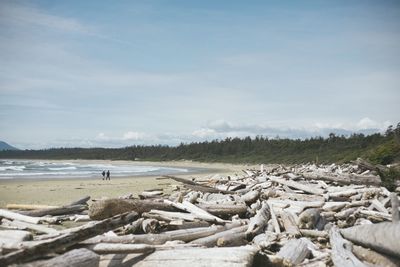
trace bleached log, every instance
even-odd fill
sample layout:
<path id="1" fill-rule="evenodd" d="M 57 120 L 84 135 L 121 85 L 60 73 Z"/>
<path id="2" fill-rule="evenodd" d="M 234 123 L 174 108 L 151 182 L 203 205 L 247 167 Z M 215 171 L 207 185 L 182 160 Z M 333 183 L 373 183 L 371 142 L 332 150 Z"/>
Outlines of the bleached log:
<path id="1" fill-rule="evenodd" d="M 350 202 L 326 202 L 322 208 L 325 211 L 337 211 L 342 209 Z"/>
<path id="2" fill-rule="evenodd" d="M 253 243 L 261 248 L 267 248 L 278 241 L 278 236 L 280 236 L 276 233 L 268 231 L 265 232 L 255 236 L 252 241 Z"/>
<path id="3" fill-rule="evenodd" d="M 86 246 L 86 248 L 87 248 L 98 254 L 121 254 L 140 253 L 150 253 L 156 250 L 153 246 L 144 244 L 128 244 L 106 243 L 97 243 L 99 244 L 95 244 Z"/>
<path id="4" fill-rule="evenodd" d="M 380 188 L 362 188 L 360 189 L 349 189 L 341 191 L 333 192 L 331 192 L 327 194 L 329 198 L 340 197 L 349 197 L 358 194 L 363 193 L 376 194 L 382 191 L 381 190 Z"/>
<path id="5" fill-rule="evenodd" d="M 400 221 L 399 204 L 399 200 L 396 193 L 391 193 L 390 196 L 392 208 L 392 221 L 394 222 L 398 222 Z"/>
<path id="6" fill-rule="evenodd" d="M 42 241 L 30 247 L 24 248 L 0 257 L 0 266 L 5 266 L 11 264 L 24 262 L 35 259 L 41 255 L 58 251 L 72 246 L 82 241 L 97 235 L 124 225 L 134 220 L 139 215 L 135 212 L 122 214 L 102 221 L 87 224 L 78 231 L 71 232 L 51 239 Z"/>
<path id="7" fill-rule="evenodd" d="M 170 221 L 168 225 L 166 227 L 167 230 L 173 230 L 186 229 L 204 227 L 209 227 L 210 225 L 211 224 L 205 221 L 198 221 L 190 222 L 181 220 L 177 220 L 175 221 Z"/>
<path id="8" fill-rule="evenodd" d="M 378 200 L 377 199 L 373 199 L 371 202 L 371 208 L 373 208 L 380 212 L 388 214 L 389 213 L 382 203 Z"/>
<path id="9" fill-rule="evenodd" d="M 373 265 L 376 266 L 395 267 L 400 266 L 400 260 L 391 257 L 378 253 L 373 250 L 364 248 L 365 247 L 353 245 L 355 246 L 352 247 L 352 251 L 356 257 L 363 261 Z"/>
<path id="10" fill-rule="evenodd" d="M 219 247 L 229 247 L 246 245 L 248 242 L 246 239 L 246 235 L 244 231 L 243 232 L 235 233 L 221 237 L 217 240 L 216 245 Z"/>
<path id="11" fill-rule="evenodd" d="M 380 212 L 373 211 L 360 209 L 359 211 L 358 209 L 358 213 L 365 216 L 377 218 L 383 221 L 384 220 L 391 221 L 392 217 L 389 214 Z"/>
<path id="12" fill-rule="evenodd" d="M 330 243 L 332 247 L 332 253 L 331 257 L 333 262 L 335 266 L 340 267 L 368 267 L 360 261 L 351 251 L 351 243 L 343 238 L 339 231 L 336 227 L 332 227 L 329 234 L 330 238 Z"/>
<path id="13" fill-rule="evenodd" d="M 325 238 L 328 237 L 328 233 L 325 231 L 314 230 L 306 229 L 300 229 L 300 233 L 304 236 L 316 238 L 321 237 Z"/>
<path id="14" fill-rule="evenodd" d="M 238 214 L 237 215 L 241 216 L 246 213 L 247 209 L 247 207 L 244 203 L 230 204 L 218 204 L 200 203 L 198 206 L 208 212 L 216 216 L 226 217 L 231 216 Z"/>
<path id="15" fill-rule="evenodd" d="M 266 227 L 271 216 L 270 213 L 269 206 L 267 202 L 263 202 L 262 206 L 257 212 L 255 216 L 251 218 L 249 223 L 248 228 L 246 231 L 246 235 L 250 237 L 253 237 L 258 234 L 264 231 L 265 227 Z"/>
<path id="16" fill-rule="evenodd" d="M 127 225 L 123 226 L 122 231 L 122 233 L 126 235 L 127 234 L 133 234 L 137 232 L 141 227 L 144 220 L 144 218 L 140 218 Z"/>
<path id="17" fill-rule="evenodd" d="M 349 175 L 341 174 L 340 176 L 336 176 L 331 174 L 325 173 L 316 173 L 312 172 L 314 173 L 302 173 L 302 174 L 305 179 L 318 180 L 328 181 L 346 185 L 352 184 L 367 185 L 371 185 L 378 186 L 381 184 L 381 180 L 379 176 L 371 175 L 367 176 L 365 175 L 347 174 Z"/>
<path id="18" fill-rule="evenodd" d="M 300 264 L 306 258 L 310 255 L 310 251 L 307 246 L 307 243 L 305 242 L 301 239 L 291 239 L 281 248 L 277 255 L 278 256 L 285 259 L 294 265 Z"/>
<path id="19" fill-rule="evenodd" d="M 274 232 L 277 233 L 281 233 L 280 226 L 275 213 L 273 209 L 273 204 L 271 204 L 271 203 L 267 201 L 267 202 L 269 209 L 271 217 L 272 223 L 274 228 Z"/>
<path id="20" fill-rule="evenodd" d="M 276 191 L 276 193 L 279 197 L 279 199 L 289 199 L 295 201 L 317 202 L 324 202 L 325 200 L 326 199 L 322 196 L 316 195 L 312 195 L 296 193 L 289 193 L 280 191 Z"/>
<path id="21" fill-rule="evenodd" d="M 142 228 L 144 233 L 157 233 L 159 231 L 160 225 L 158 221 L 159 220 L 151 219 L 146 219 L 142 221 Z"/>
<path id="22" fill-rule="evenodd" d="M 121 254 L 120 258 L 115 257 L 114 255 L 104 256 L 104 265 L 101 261 L 101 266 L 106 266 L 110 267 L 119 266 L 132 266 L 128 262 L 135 262 L 135 267 L 146 267 L 161 266 L 165 267 L 186 266 L 234 267 L 239 267 L 252 266 L 256 254 L 258 250 L 251 246 L 241 246 L 243 247 L 213 248 L 187 248 L 171 250 L 158 250 L 144 258 L 139 262 L 134 258 L 138 256 L 137 254 L 127 255 Z M 109 261 L 111 256 L 115 263 Z"/>
<path id="23" fill-rule="evenodd" d="M 355 214 L 357 210 L 357 208 L 347 208 L 349 209 L 344 209 L 337 213 L 333 215 L 336 219 L 340 219 L 342 220 L 348 218 L 350 216 Z"/>
<path id="24" fill-rule="evenodd" d="M 157 198 L 163 195 L 163 191 L 144 191 L 138 195 L 140 199 L 153 198 Z"/>
<path id="25" fill-rule="evenodd" d="M 164 200 L 166 203 L 178 209 L 189 212 L 198 218 L 205 221 L 222 223 L 226 222 L 226 221 L 214 215 L 213 215 L 206 211 L 202 209 L 187 201 L 183 201 L 182 203 L 178 203 L 172 202 L 168 200 Z"/>
<path id="26" fill-rule="evenodd" d="M 7 204 L 6 207 L 8 209 L 28 210 L 49 209 L 50 208 L 58 208 L 58 206 L 41 205 L 25 204 L 14 204 L 10 203 L 12 204 Z"/>
<path id="27" fill-rule="evenodd" d="M 238 227 L 242 224 L 238 222 L 234 222 L 223 226 L 219 225 L 218 226 L 214 225 L 210 227 L 205 227 L 186 229 L 177 230 L 165 232 L 158 234 L 127 235 L 121 236 L 110 237 L 104 236 L 98 236 L 84 241 L 83 244 L 110 243 L 116 243 L 139 244 L 145 244 L 160 245 L 166 243 L 167 241 L 180 240 L 184 242 L 189 242 L 193 240 L 209 236 L 219 232 Z"/>
<path id="28" fill-rule="evenodd" d="M 165 175 L 167 176 L 163 176 L 163 177 L 175 180 L 184 184 L 184 186 L 195 191 L 203 192 L 214 193 L 231 194 L 235 194 L 235 192 L 234 191 L 222 190 L 215 188 L 210 187 L 202 185 L 192 181 L 186 179 L 173 176 Z"/>
<path id="29" fill-rule="evenodd" d="M 18 213 L 2 209 L 0 209 L 0 217 L 7 218 L 7 219 L 16 220 L 24 222 L 36 224 L 45 223 L 54 223 L 57 221 L 52 218 L 44 217 L 35 217 L 23 215 Z"/>
<path id="30" fill-rule="evenodd" d="M 306 201 L 298 201 L 286 200 L 268 199 L 269 203 L 273 204 L 274 208 L 279 207 L 291 212 L 295 214 L 300 214 L 304 209 L 311 208 L 319 208 L 323 206 L 325 202 L 314 201 L 310 202 Z"/>
<path id="31" fill-rule="evenodd" d="M 202 238 L 196 239 L 190 242 L 192 244 L 196 244 L 201 246 L 210 247 L 217 245 L 217 241 L 221 238 L 227 238 L 232 235 L 234 234 L 241 233 L 245 233 L 248 227 L 249 226 L 246 225 L 237 227 L 221 232 L 215 233 L 217 234 L 212 235 Z"/>
<path id="32" fill-rule="evenodd" d="M 31 233 L 27 231 L 15 230 L 1 230 L 0 233 L 0 249 L 3 247 L 9 247 L 19 243 L 23 241 L 30 240 L 32 239 L 32 235 Z"/>
<path id="33" fill-rule="evenodd" d="M 58 233 L 58 230 L 48 227 L 42 225 L 24 222 L 16 220 L 11 220 L 3 219 L 2 221 L 2 225 L 5 225 L 15 227 L 18 229 L 23 230 L 27 229 L 32 230 L 39 233 L 52 234 Z"/>
<path id="34" fill-rule="evenodd" d="M 287 234 L 288 234 L 291 236 L 297 237 L 300 236 L 300 231 L 297 225 L 296 220 L 294 217 L 290 212 L 282 211 L 280 214 L 280 215 L 282 222 Z"/>
<path id="35" fill-rule="evenodd" d="M 144 212 L 147 212 L 153 209 L 171 211 L 175 211 L 176 209 L 168 204 L 167 204 L 162 201 L 148 200 L 126 199 L 107 199 L 93 202 L 89 209 L 89 215 L 91 219 L 95 220 L 99 220 L 111 217 L 120 214 L 127 212 L 134 211 L 140 214 Z"/>
<path id="36" fill-rule="evenodd" d="M 383 223 L 364 225 L 360 225 L 340 230 L 343 237 L 355 243 L 364 247 L 373 249 L 380 252 L 396 257 L 400 258 L 400 222 L 383 222 Z"/>
<path id="37" fill-rule="evenodd" d="M 21 265 L 21 267 L 51 267 L 55 266 L 60 267 L 68 267 L 72 266 L 77 267 L 98 267 L 100 260 L 100 256 L 93 252 L 84 248 L 79 249 L 75 249 L 65 253 L 59 256 L 52 258 L 48 260 L 37 261 Z"/>
<path id="38" fill-rule="evenodd" d="M 73 213 L 78 213 L 82 211 L 87 209 L 87 205 L 83 205 L 79 204 L 81 205 L 66 206 L 54 208 L 36 210 L 30 211 L 25 211 L 20 213 L 28 216 L 39 217 L 49 215 L 53 216 L 57 215 L 61 215 Z"/>
<path id="39" fill-rule="evenodd" d="M 324 190 L 306 185 L 302 184 L 298 182 L 288 180 L 284 180 L 284 179 L 278 177 L 270 176 L 269 179 L 274 182 L 280 183 L 281 184 L 286 185 L 293 188 L 301 190 L 307 193 L 318 195 L 322 195 L 324 192 Z"/>
<path id="40" fill-rule="evenodd" d="M 190 213 L 178 212 L 173 212 L 158 210 L 152 210 L 144 214 L 144 217 L 159 219 L 167 221 L 178 220 L 194 221 L 199 218 Z"/>

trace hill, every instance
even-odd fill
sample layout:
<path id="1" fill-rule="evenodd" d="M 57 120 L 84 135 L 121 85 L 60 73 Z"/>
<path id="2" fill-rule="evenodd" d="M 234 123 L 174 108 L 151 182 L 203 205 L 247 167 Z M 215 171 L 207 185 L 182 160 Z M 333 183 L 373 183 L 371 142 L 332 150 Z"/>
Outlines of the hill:
<path id="1" fill-rule="evenodd" d="M 18 150 L 18 149 L 14 147 L 3 141 L 0 141 L 0 151 L 11 150 Z"/>

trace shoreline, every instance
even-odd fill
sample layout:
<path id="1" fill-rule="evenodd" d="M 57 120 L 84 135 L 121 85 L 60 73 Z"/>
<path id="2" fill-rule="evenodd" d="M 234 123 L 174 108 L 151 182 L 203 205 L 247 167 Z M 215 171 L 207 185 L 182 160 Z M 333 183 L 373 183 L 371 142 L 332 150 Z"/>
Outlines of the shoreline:
<path id="1" fill-rule="evenodd" d="M 53 205 L 65 205 L 82 197 L 90 195 L 92 199 L 106 197 L 117 197 L 129 194 L 136 196 L 145 190 L 157 188 L 162 188 L 165 193 L 170 193 L 179 183 L 170 179 L 156 180 L 163 175 L 140 175 L 138 176 L 111 177 L 111 180 L 102 180 L 100 176 L 97 178 L 93 177 L 73 178 L 46 178 L 8 179 L 0 180 L 0 208 L 4 208 L 8 204 L 30 204 Z M 244 169 L 248 168 L 251 166 L 219 163 L 207 163 L 188 161 L 153 162 L 147 161 L 111 161 L 107 160 L 103 161 L 78 160 L 70 161 L 59 160 L 57 161 L 81 163 L 97 163 L 130 164 L 147 166 L 152 165 L 156 166 L 169 167 L 194 168 L 193 172 L 174 174 L 176 176 L 189 179 L 194 178 L 209 178 L 217 174 L 223 176 L 238 174 Z"/>

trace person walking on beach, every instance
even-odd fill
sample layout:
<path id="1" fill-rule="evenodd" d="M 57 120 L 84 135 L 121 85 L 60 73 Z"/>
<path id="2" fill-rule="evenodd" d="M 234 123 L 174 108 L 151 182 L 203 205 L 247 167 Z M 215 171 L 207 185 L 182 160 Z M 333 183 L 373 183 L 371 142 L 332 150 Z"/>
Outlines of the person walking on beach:
<path id="1" fill-rule="evenodd" d="M 107 176 L 106 177 L 106 181 L 107 179 L 110 180 L 110 171 L 108 170 L 106 174 Z"/>
<path id="2" fill-rule="evenodd" d="M 104 180 L 105 178 L 105 174 L 106 174 L 105 170 L 103 170 L 102 175 L 103 178 L 101 179 Z"/>

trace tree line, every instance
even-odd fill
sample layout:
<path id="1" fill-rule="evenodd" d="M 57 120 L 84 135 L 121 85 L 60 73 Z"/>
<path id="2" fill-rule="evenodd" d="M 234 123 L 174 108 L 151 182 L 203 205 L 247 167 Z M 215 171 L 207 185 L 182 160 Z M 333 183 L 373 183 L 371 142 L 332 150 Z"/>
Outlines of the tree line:
<path id="1" fill-rule="evenodd" d="M 188 143 L 182 143 L 177 146 L 155 145 L 146 146 L 142 145 L 137 145 L 121 148 L 56 148 L 36 150 L 0 151 L 0 158 L 29 159 L 86 159 L 109 160 L 148 160 L 155 161 L 188 160 L 211 162 L 242 163 L 296 163 L 315 162 L 319 163 L 346 162 L 360 157 L 364 157 L 375 163 L 388 164 L 400 160 L 400 122 L 396 127 L 390 126 L 384 134 L 377 133 L 369 135 L 359 134 L 353 134 L 349 136 L 339 136 L 332 133 L 327 137 L 315 137 L 302 140 L 298 139 L 277 138 L 271 139 L 263 136 L 239 138 L 227 138 L 222 140 Z"/>

